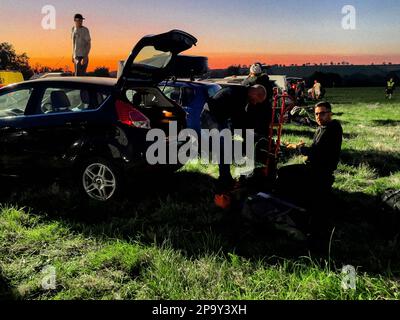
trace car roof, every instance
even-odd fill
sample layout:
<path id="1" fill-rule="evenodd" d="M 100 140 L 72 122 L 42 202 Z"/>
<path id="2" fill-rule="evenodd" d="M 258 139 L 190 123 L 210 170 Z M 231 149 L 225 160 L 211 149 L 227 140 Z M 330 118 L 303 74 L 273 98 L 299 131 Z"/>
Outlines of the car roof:
<path id="1" fill-rule="evenodd" d="M 117 82 L 117 78 L 97 77 L 67 77 L 63 76 L 65 77 L 53 77 L 36 79 L 23 82 L 24 83 L 43 83 L 62 82 L 73 83 L 92 84 L 104 86 L 115 86 Z"/>
<path id="2" fill-rule="evenodd" d="M 194 81 L 182 79 L 180 79 L 176 81 L 168 81 L 167 85 L 168 84 L 183 85 L 184 85 L 186 84 L 204 86 L 216 86 L 219 84 L 206 81 Z M 167 81 L 162 81 L 164 82 L 160 82 L 164 85 L 166 82 Z"/>

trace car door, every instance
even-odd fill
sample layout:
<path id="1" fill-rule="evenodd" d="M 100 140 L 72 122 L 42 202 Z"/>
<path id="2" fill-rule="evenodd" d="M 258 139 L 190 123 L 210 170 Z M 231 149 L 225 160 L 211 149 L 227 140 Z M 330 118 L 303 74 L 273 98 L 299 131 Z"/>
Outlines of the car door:
<path id="1" fill-rule="evenodd" d="M 97 109 L 107 97 L 105 93 L 94 92 L 93 88 L 85 86 L 81 84 L 74 85 L 70 84 L 51 84 L 51 83 L 41 89 L 38 100 L 35 112 L 31 115 L 31 121 L 33 125 L 27 131 L 27 139 L 29 143 L 28 151 L 35 160 L 35 164 L 38 169 L 58 169 L 67 167 L 72 162 L 73 152 L 74 148 L 78 148 L 88 134 L 88 129 L 95 118 L 98 117 Z M 96 101 L 93 100 L 96 93 Z"/>
<path id="2" fill-rule="evenodd" d="M 31 168 L 32 160 L 26 151 L 28 142 L 27 139 L 27 130 L 30 126 L 29 117 L 27 114 L 30 107 L 35 101 L 36 97 L 36 90 L 30 85 L 25 84 L 9 88 L 7 88 L 0 91 L 0 174 L 19 174 L 27 171 Z"/>

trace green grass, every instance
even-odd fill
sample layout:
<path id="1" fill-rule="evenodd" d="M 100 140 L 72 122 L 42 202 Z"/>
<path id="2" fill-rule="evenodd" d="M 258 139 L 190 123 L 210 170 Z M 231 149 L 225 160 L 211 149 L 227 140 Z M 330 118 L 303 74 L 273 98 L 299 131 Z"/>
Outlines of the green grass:
<path id="1" fill-rule="evenodd" d="M 253 299 L 400 299 L 400 219 L 392 212 L 385 210 L 378 199 L 387 188 L 400 188 L 400 101 L 385 101 L 382 88 L 329 89 L 327 99 L 333 103 L 335 115 L 342 122 L 345 134 L 342 159 L 336 174 L 334 216 L 325 216 L 328 222 L 327 237 L 312 245 L 294 240 L 281 233 L 261 227 L 244 225 L 235 212 L 222 212 L 213 205 L 213 179 L 217 174 L 217 167 L 191 163 L 178 173 L 164 176 L 144 176 L 135 181 L 142 187 L 129 189 L 123 200 L 106 205 L 83 201 L 71 190 L 63 186 L 42 184 L 38 186 L 4 180 L 0 200 L 0 299 Z M 284 141 L 311 141 L 313 130 L 289 124 L 285 128 Z M 343 265 L 353 265 L 357 270 L 357 290 L 344 290 L 341 286 Z M 47 265 L 56 269 L 56 288 L 49 290 L 43 289 L 41 283 L 45 276 L 42 271 Z M 294 155 L 284 160 L 286 164 L 302 162 L 302 158 Z"/>
<path id="2" fill-rule="evenodd" d="M 357 291 L 345 291 L 341 289 L 341 274 L 327 266 L 320 266 L 308 258 L 302 257 L 296 261 L 282 260 L 278 263 L 269 264 L 268 259 L 257 261 L 251 261 L 232 253 L 215 255 L 206 254 L 195 259 L 190 259 L 180 252 L 171 248 L 168 244 L 147 246 L 134 241 L 130 242 L 81 236 L 58 222 L 42 221 L 21 210 L 3 207 L 1 216 L 2 272 L 12 288 L 8 294 L 17 298 L 32 299 L 218 299 L 352 299 L 389 298 L 396 299 L 400 298 L 399 283 L 381 276 L 360 275 L 357 285 Z M 41 281 L 44 276 L 40 270 L 49 265 L 56 267 L 56 290 L 44 291 L 41 287 Z M 32 240 L 32 233 L 40 233 L 43 239 L 38 241 L 36 236 Z"/>

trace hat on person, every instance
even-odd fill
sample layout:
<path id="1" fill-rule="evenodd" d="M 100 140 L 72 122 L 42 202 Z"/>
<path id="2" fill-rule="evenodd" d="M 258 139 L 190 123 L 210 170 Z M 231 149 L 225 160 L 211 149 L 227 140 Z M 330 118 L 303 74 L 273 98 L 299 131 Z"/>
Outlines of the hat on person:
<path id="1" fill-rule="evenodd" d="M 75 20 L 77 19 L 84 20 L 86 19 L 84 18 L 83 17 L 81 14 L 75 14 L 74 19 Z"/>
<path id="2" fill-rule="evenodd" d="M 256 75 L 258 75 L 262 73 L 262 69 L 260 65 L 258 64 L 253 64 L 250 68 L 250 72 Z"/>

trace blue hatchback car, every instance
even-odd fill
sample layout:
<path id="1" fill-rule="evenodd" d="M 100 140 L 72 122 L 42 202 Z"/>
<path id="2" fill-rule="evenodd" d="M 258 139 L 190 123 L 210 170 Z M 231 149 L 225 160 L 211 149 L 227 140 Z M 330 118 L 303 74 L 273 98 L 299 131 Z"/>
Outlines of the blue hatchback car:
<path id="1" fill-rule="evenodd" d="M 200 81 L 180 80 L 176 81 L 165 81 L 160 83 L 159 87 L 167 97 L 174 101 L 183 107 L 187 114 L 187 127 L 196 131 L 200 135 L 201 126 L 200 123 L 200 116 L 204 106 L 208 98 L 216 94 L 222 87 L 218 84 Z"/>

